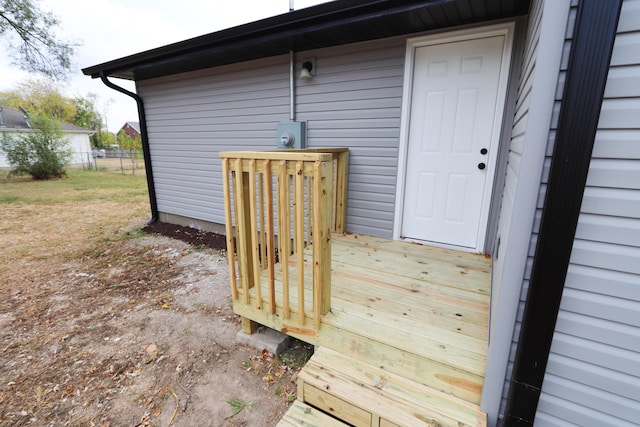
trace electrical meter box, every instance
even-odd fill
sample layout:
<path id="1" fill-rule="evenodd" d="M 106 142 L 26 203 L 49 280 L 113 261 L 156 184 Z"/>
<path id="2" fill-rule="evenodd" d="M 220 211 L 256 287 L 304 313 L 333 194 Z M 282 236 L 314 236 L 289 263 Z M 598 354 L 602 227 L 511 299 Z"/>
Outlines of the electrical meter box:
<path id="1" fill-rule="evenodd" d="M 277 149 L 300 149 L 305 148 L 306 129 L 305 122 L 282 122 L 277 125 Z"/>

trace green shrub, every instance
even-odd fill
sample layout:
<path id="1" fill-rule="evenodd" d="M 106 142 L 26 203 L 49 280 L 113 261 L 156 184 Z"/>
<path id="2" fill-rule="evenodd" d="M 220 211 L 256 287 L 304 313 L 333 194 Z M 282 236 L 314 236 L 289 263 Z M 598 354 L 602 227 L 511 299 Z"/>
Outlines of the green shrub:
<path id="1" fill-rule="evenodd" d="M 71 160 L 72 154 L 68 141 L 61 131 L 58 123 L 52 119 L 40 116 L 30 116 L 30 122 L 32 131 L 17 135 L 5 136 L 2 142 L 2 148 L 12 169 L 11 174 L 18 175 L 30 175 L 35 179 L 43 180 L 65 176 L 65 165 Z"/>

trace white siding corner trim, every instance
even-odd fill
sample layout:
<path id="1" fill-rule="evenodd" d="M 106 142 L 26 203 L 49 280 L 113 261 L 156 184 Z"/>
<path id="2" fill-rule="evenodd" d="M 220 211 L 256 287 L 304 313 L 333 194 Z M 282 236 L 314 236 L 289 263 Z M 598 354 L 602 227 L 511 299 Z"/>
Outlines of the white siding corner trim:
<path id="1" fill-rule="evenodd" d="M 481 399 L 481 409 L 488 414 L 488 425 L 496 425 L 501 401 L 516 317 L 533 225 L 550 128 L 570 6 L 570 0 L 555 1 L 535 0 L 531 4 L 525 54 L 523 58 L 518 97 L 501 210 L 497 237 L 500 241 L 500 246 L 494 257 L 492 270 L 491 315 L 489 345 L 484 387 Z"/>

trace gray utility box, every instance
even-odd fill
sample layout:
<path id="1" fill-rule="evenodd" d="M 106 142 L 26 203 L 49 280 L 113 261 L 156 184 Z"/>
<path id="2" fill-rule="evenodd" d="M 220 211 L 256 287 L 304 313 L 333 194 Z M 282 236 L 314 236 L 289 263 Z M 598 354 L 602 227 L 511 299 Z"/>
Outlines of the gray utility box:
<path id="1" fill-rule="evenodd" d="M 305 148 L 306 130 L 305 122 L 285 122 L 277 124 L 277 149 L 300 149 Z"/>

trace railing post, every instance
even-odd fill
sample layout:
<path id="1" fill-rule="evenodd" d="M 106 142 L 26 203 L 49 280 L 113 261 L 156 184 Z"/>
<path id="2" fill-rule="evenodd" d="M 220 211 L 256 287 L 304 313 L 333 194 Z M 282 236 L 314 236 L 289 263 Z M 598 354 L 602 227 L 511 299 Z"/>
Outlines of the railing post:
<path id="1" fill-rule="evenodd" d="M 248 335 L 252 335 L 252 334 L 256 333 L 260 325 L 260 324 L 246 317 L 241 317 L 241 327 L 243 332 Z"/>
<path id="2" fill-rule="evenodd" d="M 245 212 L 246 206 L 243 188 L 244 188 L 244 174 L 242 170 L 242 159 L 235 159 L 234 164 L 234 194 L 236 226 L 236 243 L 238 250 L 238 268 L 243 295 L 244 303 L 249 305 L 249 286 L 250 278 L 247 262 L 246 251 L 247 253 L 246 219 Z"/>
<path id="3" fill-rule="evenodd" d="M 257 291 L 256 297 L 258 306 L 261 306 L 261 298 L 258 290 L 260 286 L 259 279 L 259 271 L 256 270 L 257 259 L 255 259 L 257 250 L 254 251 L 256 235 L 253 231 L 253 220 L 255 220 L 255 216 L 252 212 L 252 207 L 255 207 L 255 173 L 246 172 L 241 168 L 241 160 L 237 163 L 239 166 L 235 172 L 238 177 L 236 190 L 240 194 L 238 207 L 240 220 L 237 226 L 242 228 L 240 235 L 242 242 L 239 246 L 242 250 L 243 259 L 241 259 L 242 269 L 246 275 L 245 280 L 244 294 L 245 303 L 249 305 L 249 290 L 256 285 Z M 259 324 L 248 318 L 242 317 L 241 322 L 243 332 L 250 335 L 256 332 Z M 250 187 L 254 185 L 253 191 Z M 255 282 L 257 277 L 258 283 Z M 255 170 L 255 166 L 251 169 Z"/>
<path id="4" fill-rule="evenodd" d="M 331 219 L 333 208 L 332 204 L 333 200 L 333 166 L 332 162 L 323 161 L 317 161 L 314 166 L 314 210 L 313 217 L 314 237 L 313 248 L 314 306 L 316 329 L 320 326 L 320 315 L 324 315 L 330 310 L 331 296 Z"/>
<path id="5" fill-rule="evenodd" d="M 336 175 L 334 178 L 336 181 L 336 194 L 335 196 L 336 204 L 334 212 L 335 218 L 335 233 L 345 233 L 346 219 L 347 193 L 348 172 L 349 154 L 349 150 L 345 150 L 338 153 L 337 160 Z"/>
<path id="6" fill-rule="evenodd" d="M 296 172 L 294 179 L 295 221 L 295 242 L 298 271 L 298 322 L 303 326 L 305 322 L 305 311 L 304 296 L 305 292 L 304 273 L 304 162 L 298 161 L 295 168 Z"/>
<path id="7" fill-rule="evenodd" d="M 236 219 L 236 240 L 238 251 L 238 264 L 243 292 L 244 303 L 248 305 L 250 300 L 249 294 L 249 290 L 253 285 L 253 281 L 252 239 L 250 231 L 248 230 L 251 219 L 250 206 L 250 194 L 249 186 L 250 180 L 249 173 L 243 172 L 241 159 L 236 159 L 234 163 L 234 182 L 235 180 L 234 192 Z M 257 324 L 250 319 L 242 317 L 242 328 L 245 333 L 250 334 L 254 333 L 257 329 Z"/>
<path id="8" fill-rule="evenodd" d="M 250 190 L 250 186 L 255 177 L 251 177 L 249 172 L 245 172 L 242 168 L 242 159 L 236 159 L 235 166 L 235 173 L 236 218 L 237 246 L 239 251 L 242 256 L 238 256 L 240 274 L 244 292 L 245 303 L 249 303 L 249 289 L 256 285 L 254 271 L 255 267 L 254 258 L 255 257 L 254 244 L 256 237 L 252 232 L 252 219 L 256 219 L 251 210 L 252 205 L 255 206 L 255 200 L 252 204 L 251 196 L 256 194 Z"/>

